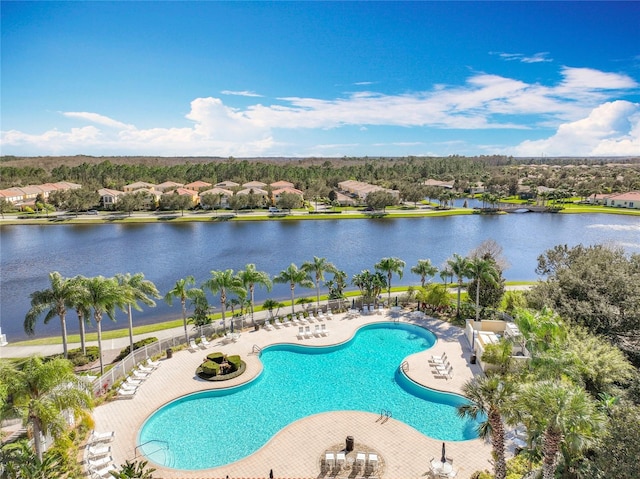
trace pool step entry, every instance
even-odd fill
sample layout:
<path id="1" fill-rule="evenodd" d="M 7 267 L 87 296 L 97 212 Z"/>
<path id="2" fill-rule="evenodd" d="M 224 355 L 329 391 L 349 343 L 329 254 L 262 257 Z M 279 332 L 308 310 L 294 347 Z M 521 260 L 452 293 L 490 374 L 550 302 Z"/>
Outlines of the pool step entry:
<path id="1" fill-rule="evenodd" d="M 255 344 L 254 344 L 252 348 L 252 354 L 257 354 L 259 357 L 262 351 L 262 348 Z"/>
<path id="2" fill-rule="evenodd" d="M 400 368 L 400 370 L 404 372 L 408 370 L 409 370 L 409 364 L 407 360 L 405 360 L 401 363 Z"/>
<path id="3" fill-rule="evenodd" d="M 388 421 L 389 418 L 393 416 L 390 410 L 382 409 L 380 415 L 380 417 L 375 421 L 381 423 L 379 424 L 383 424 Z"/>
<path id="4" fill-rule="evenodd" d="M 134 454 L 134 458 L 138 458 L 138 449 L 148 444 L 157 443 L 158 447 L 152 451 L 145 454 L 145 456 L 149 457 L 158 452 L 162 451 L 165 459 L 162 463 L 168 467 L 173 467 L 175 461 L 175 457 L 170 449 L 169 445 L 167 441 L 161 440 L 152 439 L 140 445 L 135 447 Z"/>

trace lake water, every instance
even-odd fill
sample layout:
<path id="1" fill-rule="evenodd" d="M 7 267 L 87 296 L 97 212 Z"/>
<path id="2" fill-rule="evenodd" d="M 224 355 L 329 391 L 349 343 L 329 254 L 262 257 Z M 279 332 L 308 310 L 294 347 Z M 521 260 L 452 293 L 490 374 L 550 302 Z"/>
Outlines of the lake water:
<path id="1" fill-rule="evenodd" d="M 298 266 L 316 256 L 325 257 L 350 276 L 364 269 L 371 269 L 382 257 L 397 256 L 407 263 L 402 279 L 393 278 L 392 285 L 419 284 L 419 277 L 409 272 L 418 259 L 429 259 L 439 267 L 454 253 L 464 255 L 487 239 L 493 239 L 501 245 L 510 266 L 503 274 L 509 280 L 535 280 L 536 257 L 557 244 L 609 244 L 622 247 L 629 253 L 640 253 L 640 217 L 601 214 L 573 215 L 527 213 L 493 216 L 480 215 L 400 219 L 183 223 L 17 226 L 0 226 L 0 324 L 9 341 L 25 338 L 22 326 L 29 305 L 29 293 L 48 287 L 48 272 L 59 271 L 65 278 L 80 274 L 88 276 L 143 272 L 148 279 L 154 282 L 163 295 L 182 277 L 193 274 L 198 284 L 209 278 L 211 270 L 242 269 L 249 262 L 273 276 L 293 262 Z M 181 317 L 179 301 L 172 308 L 159 299 L 157 307 L 134 313 L 134 323 L 141 324 Z M 256 288 L 256 301 L 271 297 L 277 299 L 289 299 L 289 285 L 275 285 L 271 294 Z M 38 336 L 59 335 L 59 320 L 55 318 L 46 326 L 40 321 L 35 328 Z M 126 326 L 126 315 L 118 311 L 115 324 L 107 319 L 102 323 L 105 330 Z M 315 291 L 296 287 L 296 297 L 315 297 Z M 68 317 L 69 332 L 77 330 L 76 314 L 71 311 Z M 219 305 L 218 298 L 209 297 L 212 304 Z"/>

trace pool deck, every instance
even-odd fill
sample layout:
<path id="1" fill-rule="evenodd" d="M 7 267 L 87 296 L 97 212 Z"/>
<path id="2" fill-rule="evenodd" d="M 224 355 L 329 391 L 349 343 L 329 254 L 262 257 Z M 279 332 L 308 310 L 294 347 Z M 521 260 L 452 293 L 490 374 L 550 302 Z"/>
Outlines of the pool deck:
<path id="1" fill-rule="evenodd" d="M 115 440 L 111 443 L 113 462 L 120 465 L 126 460 L 143 459 L 136 450 L 137 433 L 148 416 L 171 400 L 190 393 L 244 383 L 258 375 L 262 368 L 259 356 L 251 352 L 255 344 L 261 348 L 278 343 L 288 343 L 320 346 L 341 343 L 351 338 L 361 325 L 393 320 L 421 325 L 435 333 L 438 339 L 433 348 L 407 357 L 406 374 L 415 381 L 433 389 L 450 392 L 460 392 L 461 386 L 475 375 L 482 374 L 479 366 L 468 363 L 471 351 L 461 329 L 441 321 L 411 312 L 390 312 L 386 310 L 381 314 L 365 315 L 350 319 L 345 314 L 335 315 L 333 319 L 324 321 L 329 331 L 329 335 L 301 340 L 297 338 L 298 326 L 283 327 L 274 330 L 244 331 L 236 343 L 224 343 L 214 340 L 207 350 L 192 352 L 186 349 L 174 352 L 172 359 L 161 359 L 161 366 L 141 385 L 134 398 L 114 400 L 97 407 L 94 412 L 95 431 L 115 431 Z M 428 478 L 431 458 L 440 458 L 442 442 L 425 436 L 409 426 L 392 418 L 385 422 L 379 421 L 380 414 L 349 411 L 320 413 L 296 421 L 279 432 L 265 445 L 254 454 L 234 463 L 212 469 L 194 471 L 174 470 L 156 466 L 155 479 L 267 478 L 271 469 L 275 478 L 313 478 L 334 477 L 322 471 L 320 460 L 328 448 L 343 442 L 347 436 L 353 436 L 355 441 L 379 452 L 385 464 L 381 475 L 368 476 L 389 479 Z M 477 470 L 491 469 L 491 447 L 486 441 L 476 440 L 446 443 L 447 456 L 454 459 L 454 469 L 459 470 L 457 478 L 467 479 Z M 234 379 L 219 383 L 200 380 L 193 374 L 207 353 L 215 351 L 240 355 L 247 364 L 246 373 Z M 430 356 L 446 351 L 453 369 L 453 379 L 435 379 L 428 364 Z M 193 454 L 201 454 L 209 448 L 222 446 L 225 439 L 212 437 L 212 442 Z M 364 477 L 353 473 L 349 477 Z M 193 418 L 194 425 L 198 423 L 198 418 Z"/>

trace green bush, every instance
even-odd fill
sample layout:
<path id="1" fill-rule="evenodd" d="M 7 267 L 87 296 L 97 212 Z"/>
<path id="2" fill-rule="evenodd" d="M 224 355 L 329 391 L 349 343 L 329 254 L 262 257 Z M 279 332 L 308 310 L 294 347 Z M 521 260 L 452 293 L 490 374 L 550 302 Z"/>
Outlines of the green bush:
<path id="1" fill-rule="evenodd" d="M 239 369 L 242 362 L 240 356 L 238 355 L 232 355 L 227 357 L 227 362 L 233 366 L 231 370 L 235 371 Z"/>
<path id="2" fill-rule="evenodd" d="M 201 366 L 202 373 L 208 376 L 216 376 L 219 372 L 220 368 L 219 364 L 213 361 L 209 360 L 206 360 Z"/>
<path id="3" fill-rule="evenodd" d="M 207 355 L 207 359 L 214 362 L 218 364 L 222 363 L 224 359 L 224 354 L 220 352 L 214 352 Z"/>
<path id="4" fill-rule="evenodd" d="M 86 355 L 83 355 L 81 348 L 72 349 L 68 351 L 68 360 L 72 362 L 75 367 L 82 366 L 92 362 L 99 358 L 99 351 L 97 346 L 86 346 Z M 60 354 L 52 357 L 64 357 Z"/>
<path id="5" fill-rule="evenodd" d="M 146 344 L 150 344 L 158 341 L 157 337 L 149 337 L 136 342 L 133 344 L 134 350 L 136 350 L 146 345 Z M 124 359 L 130 352 L 130 346 L 127 347 L 121 350 L 121 351 L 115 360 L 118 361 Z"/>

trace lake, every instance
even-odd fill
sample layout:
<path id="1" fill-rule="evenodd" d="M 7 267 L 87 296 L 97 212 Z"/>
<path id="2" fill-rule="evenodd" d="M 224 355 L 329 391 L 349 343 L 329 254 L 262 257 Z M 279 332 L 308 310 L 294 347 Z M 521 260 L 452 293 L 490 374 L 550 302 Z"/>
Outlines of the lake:
<path id="1" fill-rule="evenodd" d="M 0 227 L 0 324 L 9 341 L 25 339 L 22 324 L 29 307 L 29 293 L 48 287 L 48 273 L 55 270 L 68 277 L 80 274 L 88 276 L 141 272 L 156 285 L 163 295 L 182 277 L 193 274 L 198 285 L 208 278 L 211 270 L 242 269 L 249 262 L 273 276 L 293 262 L 298 266 L 316 256 L 325 257 L 350 276 L 364 269 L 371 269 L 382 257 L 397 256 L 407 263 L 403 278 L 393 277 L 392 285 L 419 284 L 419 277 L 409 272 L 418 259 L 430 259 L 438 268 L 454 253 L 465 255 L 485 240 L 493 239 L 501 245 L 510 264 L 503 274 L 509 280 L 536 280 L 536 257 L 557 244 L 608 244 L 624 248 L 629 253 L 640 253 L 640 217 L 602 214 L 548 214 L 529 213 L 491 216 L 479 215 L 421 218 L 298 221 L 224 222 L 74 225 L 24 225 Z M 159 299 L 157 307 L 133 313 L 135 325 L 182 317 L 179 300 L 171 307 Z M 275 285 L 272 293 L 256 288 L 256 301 L 267 298 L 289 299 L 289 285 Z M 36 326 L 37 336 L 59 335 L 59 319 L 55 317 L 47 326 L 40 322 Z M 103 329 L 126 327 L 126 315 L 118 310 L 115 323 L 105 319 Z M 315 297 L 315 290 L 296 287 L 296 297 Z M 69 333 L 78 330 L 75 312 L 69 312 L 68 320 Z M 219 300 L 210 296 L 210 302 L 219 307 Z"/>

